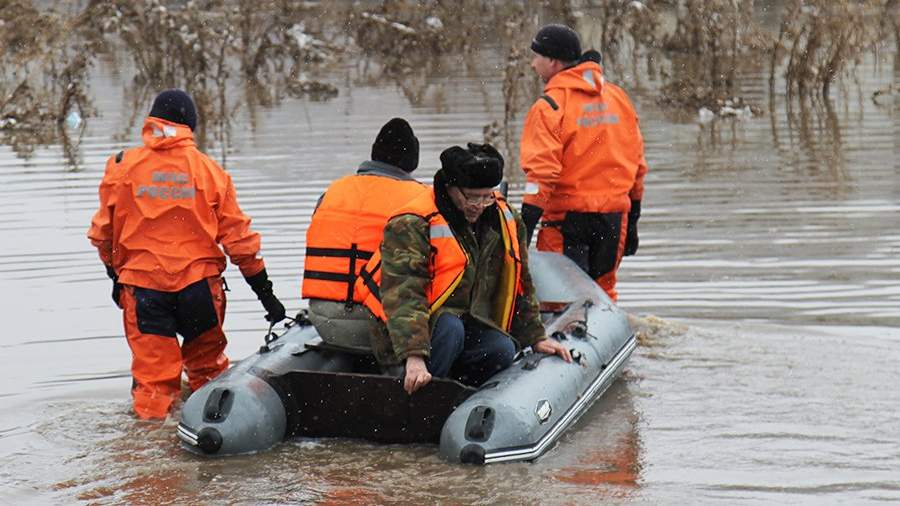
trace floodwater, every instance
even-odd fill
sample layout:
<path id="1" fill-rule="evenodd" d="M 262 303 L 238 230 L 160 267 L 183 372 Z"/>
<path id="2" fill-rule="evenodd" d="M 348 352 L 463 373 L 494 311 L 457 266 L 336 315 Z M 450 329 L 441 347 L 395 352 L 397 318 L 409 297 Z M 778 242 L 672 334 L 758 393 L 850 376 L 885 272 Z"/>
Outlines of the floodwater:
<path id="1" fill-rule="evenodd" d="M 894 55 L 867 56 L 852 79 L 837 90 L 832 107 L 788 108 L 781 84 L 769 95 L 767 69 L 750 66 L 741 74 L 742 97 L 761 105 L 764 116 L 700 124 L 695 117 L 677 119 L 656 104 L 658 83 L 623 71 L 608 78 L 628 88 L 640 113 L 650 166 L 637 256 L 626 258 L 620 271 L 620 305 L 632 315 L 641 341 L 623 376 L 547 454 L 535 462 L 478 467 L 447 465 L 436 456 L 436 447 L 383 445 L 353 440 L 289 441 L 264 454 L 210 460 L 182 452 L 175 436 L 178 414 L 161 424 L 137 421 L 130 413 L 130 352 L 121 332 L 120 314 L 109 299 L 110 284 L 85 234 L 97 202 L 96 191 L 107 156 L 139 141 L 139 125 L 127 125 L 131 111 L 119 70 L 99 62 L 91 76 L 91 93 L 101 116 L 90 119 L 77 150 L 82 162 L 73 170 L 59 145 L 38 147 L 27 161 L 0 145 L 1 319 L 6 325 L 0 343 L 0 504 L 516 504 L 857 504 L 900 501 L 900 185 L 896 106 L 871 101 L 872 92 L 897 82 Z M 331 180 L 351 172 L 367 156 L 377 128 L 393 115 L 408 118 L 422 143 L 419 178 L 430 179 L 443 147 L 481 139 L 483 126 L 503 116 L 500 58 L 487 53 L 485 63 L 399 83 L 367 79 L 359 64 L 323 76 L 340 89 L 337 97 L 323 102 L 289 98 L 274 108 L 238 112 L 226 158 L 243 207 L 263 237 L 264 252 L 275 289 L 290 310 L 298 310 L 305 232 L 316 199 Z M 229 267 L 228 354 L 235 360 L 252 354 L 264 339 L 263 311 L 235 268 Z M 521 176 L 510 171 L 513 201 L 521 194 Z M 221 145 L 209 150 L 221 160 Z"/>

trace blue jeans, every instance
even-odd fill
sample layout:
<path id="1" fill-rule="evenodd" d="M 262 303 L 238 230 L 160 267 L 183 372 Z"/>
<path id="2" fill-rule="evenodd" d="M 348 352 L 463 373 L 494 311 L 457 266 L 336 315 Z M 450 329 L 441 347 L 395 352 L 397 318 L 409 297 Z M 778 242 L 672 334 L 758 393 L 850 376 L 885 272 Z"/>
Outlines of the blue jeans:
<path id="1" fill-rule="evenodd" d="M 445 312 L 439 318 L 435 324 L 431 339 L 431 356 L 425 361 L 429 371 L 434 377 L 451 377 L 470 385 L 478 386 L 495 374 L 511 365 L 516 352 L 515 344 L 509 337 L 501 332 L 471 321 L 464 322 L 461 318 Z"/>

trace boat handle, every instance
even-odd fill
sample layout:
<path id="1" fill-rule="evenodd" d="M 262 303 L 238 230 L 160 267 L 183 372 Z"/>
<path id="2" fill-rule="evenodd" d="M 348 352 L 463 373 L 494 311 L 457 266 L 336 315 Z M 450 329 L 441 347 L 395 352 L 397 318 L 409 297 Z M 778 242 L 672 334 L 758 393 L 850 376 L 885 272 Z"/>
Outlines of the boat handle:
<path id="1" fill-rule="evenodd" d="M 536 359 L 532 360 L 526 360 L 525 364 L 523 364 L 522 369 L 527 370 L 533 370 L 537 368 L 539 362 L 552 355 L 548 354 L 540 353 L 541 356 Z"/>
<path id="2" fill-rule="evenodd" d="M 581 365 L 584 357 L 582 353 L 579 350 L 572 348 L 569 350 L 573 361 L 577 364 Z"/>

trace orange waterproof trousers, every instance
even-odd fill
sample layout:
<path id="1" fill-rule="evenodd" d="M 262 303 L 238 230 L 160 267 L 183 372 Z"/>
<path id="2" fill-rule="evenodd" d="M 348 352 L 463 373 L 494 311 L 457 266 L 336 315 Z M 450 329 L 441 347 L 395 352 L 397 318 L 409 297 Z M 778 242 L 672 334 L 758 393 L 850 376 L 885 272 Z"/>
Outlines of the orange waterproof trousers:
<path id="1" fill-rule="evenodd" d="M 211 277 L 194 283 L 177 292 L 164 292 L 145 288 L 128 286 L 123 287 L 120 300 L 122 306 L 125 333 L 132 352 L 133 408 L 138 417 L 144 419 L 164 419 L 180 395 L 182 371 L 186 372 L 191 390 L 196 390 L 225 370 L 230 363 L 224 353 L 227 341 L 222 328 L 226 303 L 222 277 Z M 177 334 L 183 337 L 183 343 L 179 345 Z"/>

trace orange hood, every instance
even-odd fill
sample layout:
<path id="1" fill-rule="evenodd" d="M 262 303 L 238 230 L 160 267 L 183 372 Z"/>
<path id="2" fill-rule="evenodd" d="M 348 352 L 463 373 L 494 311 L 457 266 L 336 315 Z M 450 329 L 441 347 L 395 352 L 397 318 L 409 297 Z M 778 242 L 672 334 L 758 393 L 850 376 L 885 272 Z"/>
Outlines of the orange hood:
<path id="1" fill-rule="evenodd" d="M 192 130 L 187 126 L 152 116 L 148 116 L 145 120 L 142 130 L 142 139 L 145 146 L 150 149 L 157 150 L 165 150 L 180 147 L 187 147 L 194 146 L 195 143 Z"/>
<path id="2" fill-rule="evenodd" d="M 582 63 L 559 72 L 551 78 L 544 88 L 545 93 L 553 89 L 573 89 L 581 91 L 590 95 L 600 95 L 605 82 L 602 73 L 602 68 L 596 63 L 591 61 Z"/>

